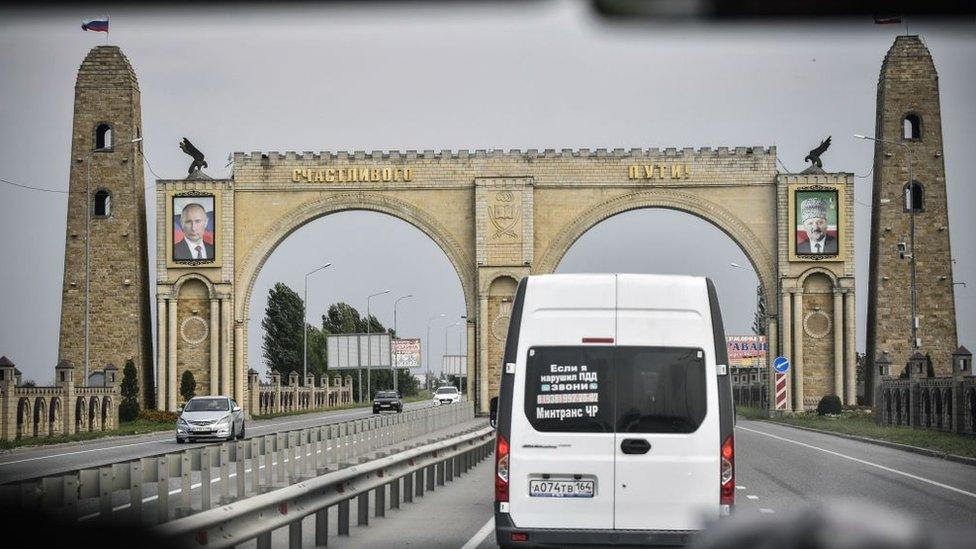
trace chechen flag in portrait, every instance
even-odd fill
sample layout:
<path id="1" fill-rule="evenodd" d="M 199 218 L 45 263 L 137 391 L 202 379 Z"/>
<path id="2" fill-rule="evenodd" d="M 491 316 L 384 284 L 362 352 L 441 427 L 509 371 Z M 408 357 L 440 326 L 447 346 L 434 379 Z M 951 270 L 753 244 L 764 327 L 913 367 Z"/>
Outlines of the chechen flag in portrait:
<path id="1" fill-rule="evenodd" d="M 101 32 L 109 32 L 109 18 L 104 19 L 98 19 L 82 22 L 81 28 L 86 31 Z"/>

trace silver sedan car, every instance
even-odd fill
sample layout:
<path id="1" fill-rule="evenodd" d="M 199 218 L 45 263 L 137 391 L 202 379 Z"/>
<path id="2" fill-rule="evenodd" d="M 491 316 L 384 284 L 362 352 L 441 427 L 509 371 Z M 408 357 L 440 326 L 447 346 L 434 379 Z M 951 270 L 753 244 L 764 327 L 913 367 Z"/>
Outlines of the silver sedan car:
<path id="1" fill-rule="evenodd" d="M 182 443 L 199 438 L 217 438 L 232 440 L 236 438 L 243 439 L 245 435 L 244 413 L 239 405 L 232 399 L 226 396 L 204 396 L 191 398 L 183 408 L 179 409 L 180 415 L 176 424 L 176 443 Z"/>

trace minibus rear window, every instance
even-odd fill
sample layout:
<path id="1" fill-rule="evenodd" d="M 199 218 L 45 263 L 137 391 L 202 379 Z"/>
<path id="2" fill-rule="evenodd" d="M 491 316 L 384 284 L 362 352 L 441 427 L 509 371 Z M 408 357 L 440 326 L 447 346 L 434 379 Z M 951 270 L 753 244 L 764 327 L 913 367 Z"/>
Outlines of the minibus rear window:
<path id="1" fill-rule="evenodd" d="M 529 350 L 527 360 L 525 400 L 525 414 L 534 430 L 546 432 L 690 433 L 697 430 L 706 415 L 707 397 L 704 354 L 702 350 L 693 348 L 600 346 L 562 346 L 558 347 L 534 347 Z"/>
<path id="2" fill-rule="evenodd" d="M 613 432 L 612 388 L 610 370 L 613 347 L 560 346 L 556 347 L 534 347 L 529 350 L 527 359 L 525 413 L 532 427 L 537 431 L 556 432 Z"/>
<path id="3" fill-rule="evenodd" d="M 707 397 L 704 354 L 700 349 L 659 347 L 617 347 L 614 356 L 614 383 L 616 387 L 616 433 L 689 433 L 698 429 L 706 414 Z"/>

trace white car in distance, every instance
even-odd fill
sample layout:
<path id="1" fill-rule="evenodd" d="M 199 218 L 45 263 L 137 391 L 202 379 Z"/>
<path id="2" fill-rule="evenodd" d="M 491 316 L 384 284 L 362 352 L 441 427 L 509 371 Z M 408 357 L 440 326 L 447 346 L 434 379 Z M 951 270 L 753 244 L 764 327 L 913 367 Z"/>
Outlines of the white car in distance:
<path id="1" fill-rule="evenodd" d="M 179 409 L 180 415 L 176 424 L 176 443 L 183 443 L 198 438 L 218 438 L 228 440 L 243 439 L 245 435 L 244 413 L 239 405 L 232 399 L 226 396 L 192 397 L 183 408 Z"/>
<path id="2" fill-rule="evenodd" d="M 437 389 L 434 394 L 432 399 L 435 405 L 450 404 L 455 404 L 461 402 L 461 395 L 457 387 L 451 386 L 445 386 Z"/>

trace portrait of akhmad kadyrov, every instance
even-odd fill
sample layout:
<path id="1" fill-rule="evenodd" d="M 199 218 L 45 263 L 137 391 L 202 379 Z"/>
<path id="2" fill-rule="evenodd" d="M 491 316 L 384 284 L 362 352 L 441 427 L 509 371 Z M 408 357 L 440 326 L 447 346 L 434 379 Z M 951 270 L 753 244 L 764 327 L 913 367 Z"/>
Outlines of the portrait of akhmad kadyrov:
<path id="1" fill-rule="evenodd" d="M 833 220 L 836 225 L 836 212 L 832 210 L 836 201 L 831 200 L 829 204 L 825 197 L 828 193 L 817 193 L 813 196 L 808 195 L 815 194 L 798 192 L 799 205 L 797 218 L 799 225 L 797 230 L 796 249 L 796 254 L 809 254 L 816 255 L 820 254 L 831 255 L 838 253 L 838 244 L 835 224 L 834 235 L 830 234 L 828 221 Z M 805 194 L 810 197 L 800 199 Z"/>

